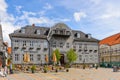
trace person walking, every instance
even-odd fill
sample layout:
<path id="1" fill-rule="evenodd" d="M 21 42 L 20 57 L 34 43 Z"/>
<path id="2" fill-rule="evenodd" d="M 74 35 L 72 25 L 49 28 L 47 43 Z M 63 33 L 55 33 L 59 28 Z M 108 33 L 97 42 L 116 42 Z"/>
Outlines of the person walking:
<path id="1" fill-rule="evenodd" d="M 12 64 L 10 64 L 10 69 L 9 67 L 10 71 L 9 69 L 10 74 L 13 74 L 12 68 Z"/>
<path id="2" fill-rule="evenodd" d="M 8 71 L 7 66 L 5 66 L 4 69 L 4 73 L 5 77 L 7 77 Z"/>

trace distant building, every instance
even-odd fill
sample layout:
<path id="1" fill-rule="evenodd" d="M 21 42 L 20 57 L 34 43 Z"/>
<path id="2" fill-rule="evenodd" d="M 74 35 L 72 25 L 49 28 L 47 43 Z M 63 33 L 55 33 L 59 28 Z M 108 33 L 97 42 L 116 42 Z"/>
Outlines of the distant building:
<path id="1" fill-rule="evenodd" d="M 0 23 L 0 67 L 2 64 L 3 68 L 6 64 L 7 60 L 7 51 L 8 43 L 7 42 L 3 42 L 2 27 Z"/>
<path id="2" fill-rule="evenodd" d="M 28 25 L 18 30 L 15 30 L 13 34 L 12 32 L 10 35 L 12 51 L 12 55 L 13 63 L 16 64 L 22 64 L 24 61 L 24 54 L 27 53 L 30 55 L 30 62 L 34 63 L 35 64 L 45 64 L 45 55 L 47 55 L 49 56 L 49 60 L 51 61 L 50 57 L 54 49 L 55 50 L 57 48 L 59 49 L 61 54 L 61 58 L 60 60 L 61 64 L 63 64 L 67 62 L 66 53 L 70 48 L 73 48 L 76 53 L 78 54 L 78 58 L 76 62 L 74 63 L 85 63 L 90 64 L 97 63 L 99 62 L 98 55 L 98 40 L 92 37 L 91 34 L 86 34 L 80 31 L 70 29 L 66 24 L 62 23 L 58 23 L 56 24 L 50 28 L 48 27 L 43 27 L 32 25 L 33 26 Z"/>
<path id="3" fill-rule="evenodd" d="M 101 40 L 99 44 L 100 44 L 100 62 L 102 63 L 114 65 L 120 65 L 120 33 L 113 35 L 102 40 Z"/>

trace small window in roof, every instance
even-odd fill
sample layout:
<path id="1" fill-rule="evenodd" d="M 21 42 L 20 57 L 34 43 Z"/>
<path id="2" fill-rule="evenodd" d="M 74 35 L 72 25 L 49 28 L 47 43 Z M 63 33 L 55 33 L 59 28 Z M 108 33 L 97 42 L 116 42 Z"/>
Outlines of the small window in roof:
<path id="1" fill-rule="evenodd" d="M 40 34 L 40 30 L 37 30 L 37 34 Z"/>
<path id="2" fill-rule="evenodd" d="M 91 34 L 86 34 L 85 37 L 89 39 L 91 38 Z"/>
<path id="3" fill-rule="evenodd" d="M 21 29 L 21 33 L 25 33 L 25 29 Z"/>
<path id="4" fill-rule="evenodd" d="M 77 38 L 80 38 L 80 33 L 75 33 L 75 35 L 73 35 Z"/>
<path id="5" fill-rule="evenodd" d="M 80 38 L 80 33 L 77 33 L 77 38 Z"/>

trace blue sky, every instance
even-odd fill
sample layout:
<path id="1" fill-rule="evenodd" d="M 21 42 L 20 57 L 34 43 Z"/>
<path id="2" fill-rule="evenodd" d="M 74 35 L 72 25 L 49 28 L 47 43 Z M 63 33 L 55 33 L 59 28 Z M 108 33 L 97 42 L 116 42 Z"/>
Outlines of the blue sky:
<path id="1" fill-rule="evenodd" d="M 119 6 L 120 0 L 76 0 L 72 1 L 68 0 L 0 0 L 0 17 L 3 30 L 4 40 L 10 43 L 10 40 L 8 34 L 12 33 L 15 30 L 26 25 L 30 25 L 34 23 L 35 25 L 40 26 L 47 26 L 49 27 L 55 24 L 55 23 L 62 22 L 66 23 L 71 29 L 78 30 L 82 31 L 86 33 L 91 33 L 93 37 L 98 39 L 102 39 L 106 37 L 120 32 L 120 4 Z"/>

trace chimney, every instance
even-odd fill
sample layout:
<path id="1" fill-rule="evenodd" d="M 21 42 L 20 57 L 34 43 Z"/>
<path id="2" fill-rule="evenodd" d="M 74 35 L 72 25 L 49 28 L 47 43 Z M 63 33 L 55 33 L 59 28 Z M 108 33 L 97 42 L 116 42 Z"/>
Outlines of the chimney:
<path id="1" fill-rule="evenodd" d="M 35 27 L 35 24 L 32 24 L 32 27 Z"/>

